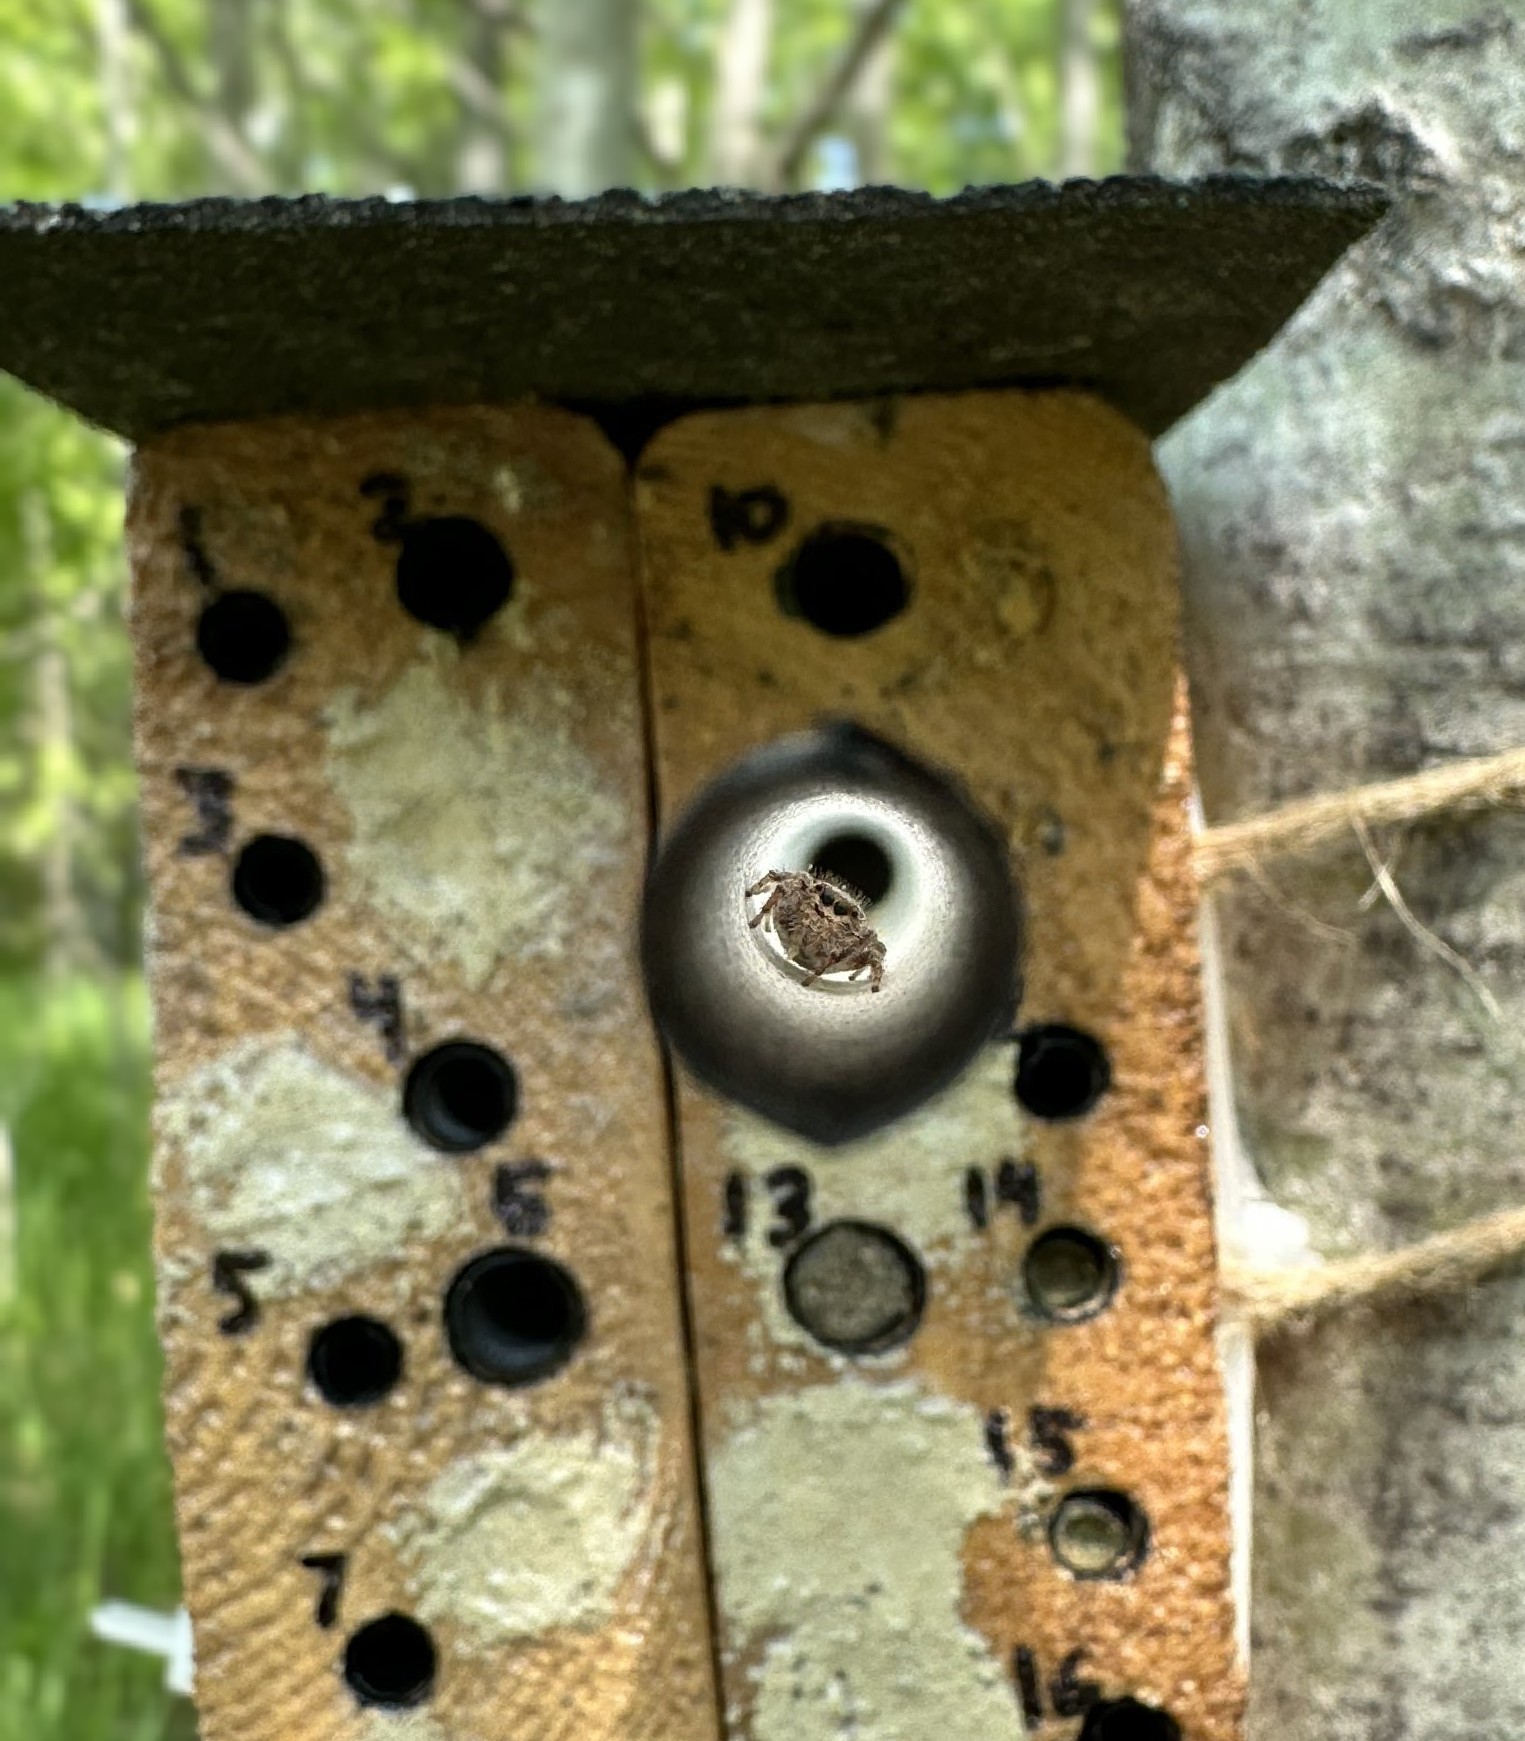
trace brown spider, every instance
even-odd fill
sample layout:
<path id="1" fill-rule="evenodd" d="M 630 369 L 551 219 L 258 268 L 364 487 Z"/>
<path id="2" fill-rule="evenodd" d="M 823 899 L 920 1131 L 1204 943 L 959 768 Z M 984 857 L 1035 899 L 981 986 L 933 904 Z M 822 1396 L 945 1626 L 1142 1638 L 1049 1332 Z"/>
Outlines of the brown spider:
<path id="1" fill-rule="evenodd" d="M 770 871 L 744 892 L 749 899 L 772 887 L 764 906 L 748 921 L 753 930 L 766 921 L 780 939 L 787 959 L 808 969 L 803 985 L 813 985 L 824 973 L 847 970 L 850 980 L 867 971 L 870 977 L 870 991 L 879 992 L 883 977 L 884 945 L 866 919 L 863 901 L 841 883 L 814 872 Z"/>

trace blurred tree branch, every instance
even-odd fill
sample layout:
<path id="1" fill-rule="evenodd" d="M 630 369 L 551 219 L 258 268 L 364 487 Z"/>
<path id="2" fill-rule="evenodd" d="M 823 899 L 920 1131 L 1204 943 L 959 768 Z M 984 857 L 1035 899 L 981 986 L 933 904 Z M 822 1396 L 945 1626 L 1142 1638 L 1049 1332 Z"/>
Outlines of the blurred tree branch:
<path id="1" fill-rule="evenodd" d="M 777 154 L 770 185 L 787 188 L 796 184 L 806 156 L 818 136 L 828 127 L 855 86 L 878 45 L 894 25 L 905 0 L 875 0 L 862 15 L 853 36 L 812 99 L 803 107 Z"/>
<path id="2" fill-rule="evenodd" d="M 136 35 L 152 50 L 166 85 L 177 98 L 195 113 L 208 152 L 234 191 L 248 195 L 267 192 L 269 178 L 259 153 L 213 99 L 200 90 L 178 48 L 145 0 L 127 0 L 128 19 Z"/>

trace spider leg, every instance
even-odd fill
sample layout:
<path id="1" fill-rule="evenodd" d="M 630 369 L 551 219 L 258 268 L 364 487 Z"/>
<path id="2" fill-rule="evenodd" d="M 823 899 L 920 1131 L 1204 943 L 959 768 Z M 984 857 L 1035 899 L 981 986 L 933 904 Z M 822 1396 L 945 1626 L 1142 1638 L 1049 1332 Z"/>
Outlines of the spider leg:
<path id="1" fill-rule="evenodd" d="M 748 898 L 761 893 L 768 885 L 781 883 L 784 879 L 784 874 L 776 871 L 770 871 L 744 892 Z"/>
<path id="2" fill-rule="evenodd" d="M 849 944 L 811 973 L 802 983 L 807 986 L 813 984 L 825 973 L 839 970 L 842 966 L 851 964 L 854 957 L 859 951 L 859 944 Z"/>
<path id="3" fill-rule="evenodd" d="M 883 960 L 875 954 L 871 945 L 865 945 L 852 960 L 853 971 L 848 976 L 850 980 L 856 980 L 866 971 L 870 977 L 870 990 L 876 992 L 880 989 L 883 977 Z"/>
<path id="4" fill-rule="evenodd" d="M 772 912 L 779 900 L 782 892 L 781 886 L 775 886 L 764 905 L 749 921 L 749 928 L 756 929 Z M 747 891 L 748 895 L 758 893 L 767 881 L 766 877 L 762 883 L 758 884 L 754 889 Z M 768 873 L 771 877 L 777 873 Z"/>

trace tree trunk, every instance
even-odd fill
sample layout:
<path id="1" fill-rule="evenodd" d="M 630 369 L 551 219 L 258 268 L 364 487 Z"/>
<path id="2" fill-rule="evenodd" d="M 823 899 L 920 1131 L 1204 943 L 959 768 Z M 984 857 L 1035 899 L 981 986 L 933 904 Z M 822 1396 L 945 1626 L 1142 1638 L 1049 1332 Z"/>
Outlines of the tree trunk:
<path id="1" fill-rule="evenodd" d="M 252 0 L 211 0 L 209 12 L 209 56 L 215 81 L 217 107 L 231 129 L 238 137 L 247 140 L 248 120 L 256 99 L 253 42 L 253 25 L 257 8 Z"/>
<path id="2" fill-rule="evenodd" d="M 893 33 L 887 33 L 877 39 L 843 104 L 842 129 L 854 146 L 858 183 L 870 186 L 886 185 L 893 180 L 890 124 L 894 92 L 897 39 Z M 859 26 L 871 7 L 872 0 L 859 0 Z"/>
<path id="3" fill-rule="evenodd" d="M 460 106 L 460 130 L 456 154 L 456 187 L 459 192 L 489 195 L 504 192 L 509 182 L 504 93 L 508 73 L 504 23 L 487 5 L 467 7 L 462 22 L 462 44 L 452 57 L 451 78 Z"/>
<path id="4" fill-rule="evenodd" d="M 716 186 L 755 187 L 764 174 L 764 155 L 761 127 L 762 104 L 766 92 L 773 19 L 773 0 L 732 0 L 716 54 L 711 132 L 711 177 Z"/>
<path id="5" fill-rule="evenodd" d="M 1271 350 L 1162 445 L 1181 525 L 1200 775 L 1208 821 L 1525 742 L 1525 415 L 1525 269 L 1518 243 L 1525 193 L 1525 20 L 1448 0 L 1421 9 L 1373 0 L 1311 8 L 1295 0 L 1133 0 L 1129 21 L 1130 131 L 1138 165 L 1182 175 L 1228 168 L 1380 178 L 1399 200 L 1382 233 L 1350 255 Z M 1525 1301 L 1519 1263 L 1463 1299 L 1362 1312 L 1263 1351 L 1255 1501 L 1252 1734 L 1282 1741 L 1510 1741 L 1525 1728 L 1525 1684 L 1516 1659 L 1525 1628 L 1525 1368 L 1512 1341 Z M 1476 981 L 1437 955 L 1373 889 L 1373 870 L 1356 842 L 1232 886 L 1219 900 L 1239 1121 L 1259 1173 L 1277 1200 L 1304 1215 L 1322 1254 L 1391 1247 L 1525 1198 L 1525 1148 L 1516 1131 L 1525 1085 L 1525 817 L 1473 812 L 1409 826 L 1376 841 L 1414 917 L 1475 969 Z"/>
<path id="6" fill-rule="evenodd" d="M 541 188 L 573 199 L 634 184 L 638 99 L 637 7 L 629 0 L 550 0 L 538 10 L 540 107 L 536 175 Z"/>
<path id="7" fill-rule="evenodd" d="M 129 29 L 125 0 L 96 0 L 96 17 L 99 75 L 105 142 L 104 191 L 113 202 L 124 203 L 130 198 L 133 121 L 128 57 Z"/>
<path id="8" fill-rule="evenodd" d="M 1094 174 L 1100 102 L 1100 85 L 1096 51 L 1092 37 L 1094 0 L 1061 0 L 1060 120 L 1060 172 L 1062 177 L 1082 177 Z"/>

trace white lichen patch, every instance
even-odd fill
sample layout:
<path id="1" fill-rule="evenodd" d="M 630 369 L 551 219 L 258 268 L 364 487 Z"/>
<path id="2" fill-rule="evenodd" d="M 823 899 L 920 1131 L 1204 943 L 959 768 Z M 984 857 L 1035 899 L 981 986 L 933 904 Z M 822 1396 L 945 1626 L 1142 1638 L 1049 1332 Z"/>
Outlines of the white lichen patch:
<path id="1" fill-rule="evenodd" d="M 416 1241 L 432 1239 L 458 1226 L 466 1212 L 459 1171 L 423 1146 L 401 1120 L 395 1093 L 349 1075 L 315 1058 L 295 1036 L 242 1041 L 213 1061 L 166 1085 L 156 1110 L 160 1152 L 183 1156 L 191 1209 L 222 1247 L 267 1251 L 271 1259 L 255 1284 L 260 1295 L 288 1295 L 364 1271 Z"/>
<path id="2" fill-rule="evenodd" d="M 632 1391 L 617 1393 L 598 1418 L 575 1432 L 527 1433 L 511 1444 L 451 1463 L 435 1480 L 417 1506 L 387 1527 L 408 1572 L 416 1612 L 428 1622 L 448 1617 L 482 1643 L 531 1636 L 554 1627 L 593 1631 L 611 1620 L 620 1583 L 640 1555 L 655 1522 L 659 1421 L 649 1401 Z"/>
<path id="3" fill-rule="evenodd" d="M 1008 1044 L 988 1047 L 958 1081 L 925 1106 L 871 1136 L 826 1150 L 751 1113 L 728 1109 L 722 1145 L 728 1163 L 758 1177 L 779 1166 L 799 1166 L 811 1173 L 815 1221 L 849 1215 L 884 1223 L 926 1255 L 937 1247 L 949 1248 L 972 1237 L 964 1195 L 964 1174 L 970 1165 L 993 1167 L 1004 1157 L 1020 1158 L 1023 1148 L 1022 1118 L 1013 1094 L 1013 1050 Z"/>
<path id="4" fill-rule="evenodd" d="M 452 1733 L 432 1713 L 417 1709 L 371 1709 L 362 1714 L 364 1741 L 453 1741 Z"/>
<path id="5" fill-rule="evenodd" d="M 503 959 L 563 959 L 574 977 L 608 971 L 600 952 L 588 947 L 590 884 L 630 851 L 631 817 L 575 736 L 585 706 L 572 690 L 535 670 L 473 702 L 445 669 L 454 651 L 442 646 L 411 667 L 375 704 L 364 704 L 353 690 L 337 695 L 327 712 L 329 776 L 353 823 L 346 865 L 366 896 L 418 954 L 453 956 L 471 989 L 480 989 Z M 617 691 L 607 705 L 622 705 Z"/>
<path id="6" fill-rule="evenodd" d="M 811 1225 L 816 1228 L 838 1218 L 855 1218 L 883 1225 L 914 1249 L 930 1270 L 959 1259 L 978 1238 L 968 1218 L 964 1177 L 970 1165 L 994 1169 L 1003 1158 L 1020 1158 L 1023 1152 L 1023 1121 L 1012 1091 L 1013 1054 L 1010 1045 L 990 1046 L 958 1081 L 923 1108 L 869 1137 L 828 1150 L 736 1107 L 727 1110 L 720 1144 L 727 1165 L 758 1181 L 780 1166 L 803 1168 L 810 1176 Z M 772 1346 L 822 1350 L 785 1310 L 780 1286 L 781 1254 L 762 1236 L 725 1248 L 727 1257 L 744 1265 L 758 1286 L 759 1323 Z M 760 1222 L 767 1220 L 760 1192 L 756 1197 Z"/>
<path id="7" fill-rule="evenodd" d="M 974 1521 L 1001 1508 L 1004 1490 L 984 1450 L 980 1412 L 905 1382 L 883 1386 L 847 1378 L 838 1383 L 768 1396 L 711 1461 L 709 1498 L 721 1610 L 731 1653 L 763 1652 L 755 1674 L 753 1741 L 931 1741 L 940 1736 L 980 1736 L 983 1741 L 1016 1741 L 1024 1733 L 1016 1698 L 989 1643 L 961 1621 L 962 1545 Z"/>

